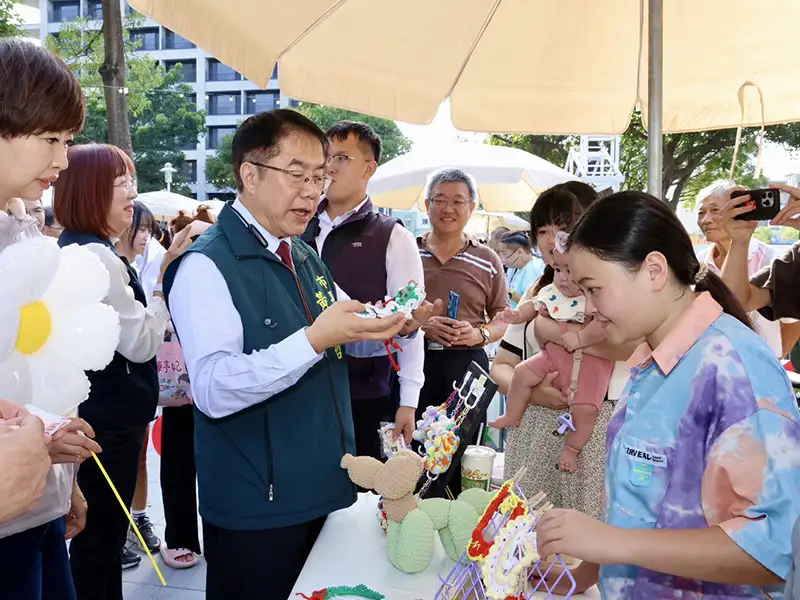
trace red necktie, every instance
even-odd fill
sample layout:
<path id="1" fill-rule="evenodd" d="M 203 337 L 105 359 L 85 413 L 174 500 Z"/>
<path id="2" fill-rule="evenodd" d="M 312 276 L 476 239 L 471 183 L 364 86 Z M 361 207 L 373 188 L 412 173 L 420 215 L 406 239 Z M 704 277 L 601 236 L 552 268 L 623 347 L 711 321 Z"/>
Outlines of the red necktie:
<path id="1" fill-rule="evenodd" d="M 284 240 L 280 242 L 277 252 L 278 257 L 280 258 L 284 265 L 294 272 L 294 267 L 291 255 L 290 246 L 287 241 Z"/>

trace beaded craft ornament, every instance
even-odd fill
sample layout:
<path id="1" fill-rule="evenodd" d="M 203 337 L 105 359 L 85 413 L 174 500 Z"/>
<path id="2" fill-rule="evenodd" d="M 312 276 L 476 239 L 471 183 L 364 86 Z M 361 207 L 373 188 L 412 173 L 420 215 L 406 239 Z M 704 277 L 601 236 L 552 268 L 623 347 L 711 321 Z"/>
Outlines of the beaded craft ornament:
<path id="1" fill-rule="evenodd" d="M 365 311 L 356 313 L 359 317 L 366 318 L 383 318 L 392 316 L 396 314 L 401 313 L 405 315 L 407 319 L 411 319 L 413 311 L 417 310 L 426 298 L 424 287 L 416 282 L 412 281 L 402 288 L 393 296 L 386 296 L 383 301 L 365 304 Z"/>

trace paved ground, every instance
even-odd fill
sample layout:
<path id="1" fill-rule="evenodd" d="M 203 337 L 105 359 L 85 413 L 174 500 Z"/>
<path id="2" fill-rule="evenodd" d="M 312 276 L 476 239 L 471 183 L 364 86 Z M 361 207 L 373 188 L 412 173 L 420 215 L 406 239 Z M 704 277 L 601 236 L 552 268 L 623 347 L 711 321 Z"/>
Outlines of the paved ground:
<path id="1" fill-rule="evenodd" d="M 202 600 L 205 596 L 205 564 L 202 557 L 198 566 L 191 569 L 175 570 L 165 565 L 159 555 L 154 555 L 167 583 L 167 587 L 162 587 L 152 565 L 146 555 L 142 554 L 143 559 L 138 567 L 123 571 L 123 588 L 125 600 Z M 148 515 L 154 524 L 159 537 L 163 537 L 165 523 L 159 478 L 160 458 L 150 444 L 148 458 L 149 489 L 148 498 Z"/>

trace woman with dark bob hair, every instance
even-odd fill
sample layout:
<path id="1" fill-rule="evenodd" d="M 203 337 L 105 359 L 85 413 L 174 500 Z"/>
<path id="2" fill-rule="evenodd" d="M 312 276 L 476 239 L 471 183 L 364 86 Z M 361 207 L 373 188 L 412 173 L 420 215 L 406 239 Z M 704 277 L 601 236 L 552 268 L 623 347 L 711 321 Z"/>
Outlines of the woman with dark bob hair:
<path id="1" fill-rule="evenodd" d="M 91 424 L 103 449 L 103 464 L 126 506 L 130 506 L 136 485 L 140 454 L 147 425 L 154 418 L 159 392 L 155 355 L 162 343 L 170 317 L 161 292 L 156 290 L 149 306 L 135 270 L 115 249 L 114 244 L 131 226 L 136 189 L 133 177 L 133 163 L 123 151 L 114 146 L 102 144 L 72 146 L 67 153 L 71 168 L 59 179 L 54 198 L 55 216 L 64 229 L 59 239 L 59 245 L 79 244 L 93 252 L 110 272 L 110 287 L 105 302 L 118 311 L 121 327 L 119 345 L 112 361 L 104 370 L 88 373 L 92 388 L 89 397 L 79 408 L 79 415 Z M 73 577 L 79 598 L 122 599 L 120 550 L 125 544 L 128 521 L 96 463 L 86 462 L 79 471 L 78 481 L 91 507 L 84 531 L 73 540 L 70 550 Z M 173 246 L 162 261 L 162 273 L 181 249 Z"/>
<path id="2" fill-rule="evenodd" d="M 2 426 L 3 448 L 0 452 L 0 552 L 0 597 L 36 600 L 73 600 L 75 595 L 65 541 L 82 530 L 87 511 L 87 504 L 75 479 L 76 466 L 90 455 L 89 451 L 100 452 L 101 448 L 92 439 L 94 432 L 82 419 L 73 419 L 46 443 L 42 423 L 22 408 L 0 398 L 0 420 L 21 419 L 21 426 L 15 430 Z M 0 43 L 0 145 L 0 253 L 5 247 L 28 238 L 41 236 L 37 220 L 24 214 L 23 201 L 38 203 L 44 190 L 50 188 L 67 165 L 66 146 L 83 125 L 85 100 L 78 82 L 69 67 L 55 55 L 29 41 L 15 38 L 1 38 Z M 25 478 L 12 483 L 8 479 L 13 473 Z"/>

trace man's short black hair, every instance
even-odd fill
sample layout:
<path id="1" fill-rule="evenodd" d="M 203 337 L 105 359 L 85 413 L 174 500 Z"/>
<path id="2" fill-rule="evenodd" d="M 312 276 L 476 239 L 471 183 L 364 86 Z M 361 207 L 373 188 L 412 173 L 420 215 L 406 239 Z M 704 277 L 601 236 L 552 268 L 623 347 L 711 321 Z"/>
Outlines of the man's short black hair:
<path id="1" fill-rule="evenodd" d="M 322 130 L 312 121 L 297 111 L 289 109 L 277 109 L 272 111 L 258 113 L 248 118 L 239 126 L 234 135 L 232 143 L 232 155 L 234 175 L 239 192 L 243 189 L 243 184 L 240 174 L 240 166 L 248 159 L 256 159 L 260 162 L 265 162 L 278 155 L 280 151 L 279 145 L 282 140 L 295 133 L 303 134 L 316 139 L 322 144 L 325 157 L 327 157 L 329 145 L 328 139 Z"/>
<path id="2" fill-rule="evenodd" d="M 382 149 L 382 143 L 381 139 L 370 125 L 360 122 L 346 120 L 338 122 L 328 129 L 326 134 L 329 139 L 340 141 L 344 141 L 351 135 L 357 138 L 359 142 L 366 144 L 370 147 L 375 161 L 380 164 Z"/>

